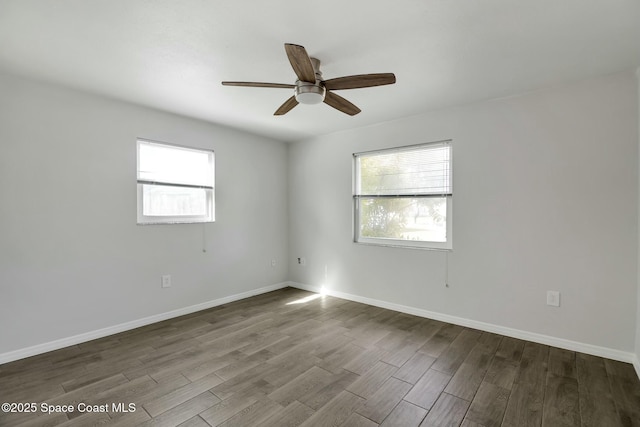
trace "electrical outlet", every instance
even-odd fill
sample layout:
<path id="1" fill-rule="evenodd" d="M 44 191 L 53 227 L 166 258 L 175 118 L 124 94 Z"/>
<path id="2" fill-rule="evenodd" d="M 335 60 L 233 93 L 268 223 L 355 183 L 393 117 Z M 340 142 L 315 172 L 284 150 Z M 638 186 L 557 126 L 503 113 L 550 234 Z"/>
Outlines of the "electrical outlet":
<path id="1" fill-rule="evenodd" d="M 277 260 L 273 259 L 271 261 L 271 267 L 275 267 L 276 265 L 276 261 Z"/>
<path id="2" fill-rule="evenodd" d="M 164 288 L 168 288 L 172 286 L 171 281 L 171 275 L 163 275 L 162 278 L 161 283 L 161 287 Z"/>
<path id="3" fill-rule="evenodd" d="M 306 259 L 303 257 L 299 257 L 297 258 L 298 264 L 303 266 L 306 265 Z"/>
<path id="4" fill-rule="evenodd" d="M 547 305 L 559 307 L 560 305 L 560 292 L 558 291 L 547 291 Z"/>

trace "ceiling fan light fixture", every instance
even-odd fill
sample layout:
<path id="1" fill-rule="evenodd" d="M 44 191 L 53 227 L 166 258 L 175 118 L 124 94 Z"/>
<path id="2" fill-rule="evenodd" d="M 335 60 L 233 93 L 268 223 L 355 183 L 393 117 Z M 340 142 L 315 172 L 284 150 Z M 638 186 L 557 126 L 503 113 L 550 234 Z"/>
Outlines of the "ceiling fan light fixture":
<path id="1" fill-rule="evenodd" d="M 394 73 L 381 73 L 353 75 L 324 80 L 320 68 L 320 60 L 309 56 L 306 49 L 302 46 L 285 42 L 285 50 L 290 63 L 298 79 L 294 85 L 279 83 L 274 83 L 235 81 L 223 81 L 222 84 L 228 86 L 240 86 L 294 89 L 294 95 L 290 97 L 274 112 L 274 116 L 282 116 L 290 111 L 299 104 L 305 104 L 310 105 L 324 103 L 340 112 L 353 116 L 361 112 L 357 106 L 333 92 L 334 90 L 353 89 L 394 84 L 396 80 Z"/>
<path id="2" fill-rule="evenodd" d="M 306 82 L 302 82 L 298 81 L 296 85 L 295 92 L 295 98 L 298 103 L 310 105 L 322 103 L 325 100 L 326 90 L 323 86 Z"/>

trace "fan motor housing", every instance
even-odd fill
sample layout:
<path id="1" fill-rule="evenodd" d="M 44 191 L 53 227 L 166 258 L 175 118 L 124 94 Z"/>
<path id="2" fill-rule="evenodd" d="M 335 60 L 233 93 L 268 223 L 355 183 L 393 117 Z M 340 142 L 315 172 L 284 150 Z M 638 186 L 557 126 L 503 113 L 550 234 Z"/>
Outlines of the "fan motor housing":
<path id="1" fill-rule="evenodd" d="M 306 104 L 318 104 L 323 102 L 326 94 L 326 90 L 324 86 L 318 83 L 319 82 L 314 83 L 299 81 L 297 81 L 295 89 L 295 98 L 299 103 Z"/>
<path id="2" fill-rule="evenodd" d="M 310 60 L 314 69 L 316 79 L 315 83 L 303 81 L 296 81 L 295 96 L 296 101 L 300 103 L 309 105 L 318 104 L 323 102 L 327 91 L 322 83 L 322 73 L 320 70 L 320 61 L 316 58 L 311 57 Z"/>

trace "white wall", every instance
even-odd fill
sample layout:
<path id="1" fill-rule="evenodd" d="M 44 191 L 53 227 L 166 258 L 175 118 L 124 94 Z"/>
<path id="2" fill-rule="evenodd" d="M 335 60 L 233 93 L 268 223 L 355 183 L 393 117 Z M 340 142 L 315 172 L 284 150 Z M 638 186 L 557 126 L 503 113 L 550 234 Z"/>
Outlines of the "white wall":
<path id="1" fill-rule="evenodd" d="M 290 263 L 290 280 L 334 291 L 614 350 L 632 354 L 634 350 L 637 305 L 638 187 L 638 120 L 635 79 L 631 71 L 520 96 L 439 111 L 361 129 L 314 138 L 290 146 L 290 257 L 306 256 L 307 266 Z M 352 152 L 433 141 L 453 138 L 454 195 L 453 250 L 449 256 L 449 288 L 444 287 L 444 252 L 357 245 L 352 242 Z M 546 306 L 546 290 L 561 291 L 561 308 Z"/>
<path id="2" fill-rule="evenodd" d="M 0 354 L 10 352 L 283 282 L 288 275 L 287 148 L 286 144 L 202 122 L 2 74 L 0 79 Z M 136 137 L 216 150 L 216 223 L 206 225 L 136 226 Z M 173 288 L 161 289 L 160 279 L 162 274 L 172 274 Z M 202 252 L 204 228 L 207 252 Z M 271 268 L 270 259 L 277 259 L 277 267 Z"/>
<path id="3" fill-rule="evenodd" d="M 638 225 L 639 223 L 638 232 L 638 262 L 637 266 L 638 268 L 638 293 L 636 321 L 635 355 L 636 354 L 635 368 L 640 378 L 640 193 L 638 199 L 639 204 L 638 209 Z M 636 106 L 638 110 L 637 122 L 638 128 L 638 146 L 640 147 L 640 68 L 636 69 L 637 87 L 637 104 Z M 640 178 L 640 171 L 639 173 L 639 180 Z M 639 185 L 639 192 L 640 190 L 640 183 Z M 639 165 L 640 163 L 640 157 L 639 159 Z M 640 148 L 639 149 L 639 155 L 640 153 Z"/>

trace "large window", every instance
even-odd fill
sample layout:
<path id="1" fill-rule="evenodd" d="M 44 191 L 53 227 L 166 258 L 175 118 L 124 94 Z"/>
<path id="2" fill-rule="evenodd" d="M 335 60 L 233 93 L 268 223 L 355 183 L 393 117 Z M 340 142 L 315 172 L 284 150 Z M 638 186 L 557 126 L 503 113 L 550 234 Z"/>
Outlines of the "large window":
<path id="1" fill-rule="evenodd" d="M 139 139 L 137 143 L 137 223 L 142 224 L 158 224 L 208 222 L 214 221 L 214 151 L 189 148 Z"/>
<path id="2" fill-rule="evenodd" d="M 355 242 L 385 245 L 442 249 L 450 249 L 452 245 L 452 219 L 451 140 L 426 144 L 354 154 L 354 215 L 355 219 L 354 238 Z"/>

